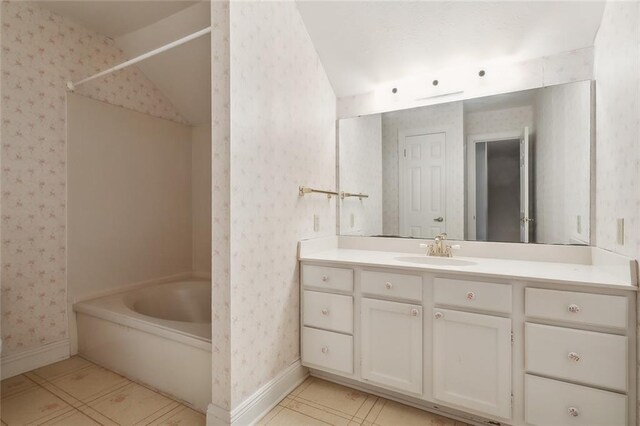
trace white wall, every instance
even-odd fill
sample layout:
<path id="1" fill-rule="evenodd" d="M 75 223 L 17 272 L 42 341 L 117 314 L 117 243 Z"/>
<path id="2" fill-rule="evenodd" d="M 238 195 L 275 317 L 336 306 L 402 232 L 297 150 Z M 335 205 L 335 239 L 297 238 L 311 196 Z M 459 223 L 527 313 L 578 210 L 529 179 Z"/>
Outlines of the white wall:
<path id="1" fill-rule="evenodd" d="M 404 130 L 427 129 L 434 132 L 447 131 L 446 147 L 446 177 L 447 181 L 446 202 L 446 230 L 450 239 L 463 239 L 464 217 L 464 153 L 463 130 L 463 106 L 461 101 L 450 103 L 384 113 L 382 117 L 383 196 L 383 228 L 384 234 L 393 235 L 399 235 L 398 132 Z"/>
<path id="2" fill-rule="evenodd" d="M 191 159 L 192 175 L 192 242 L 193 246 L 192 253 L 192 269 L 194 273 L 203 276 L 211 276 L 211 147 L 211 125 L 191 127 L 191 141 L 192 155 Z"/>
<path id="3" fill-rule="evenodd" d="M 71 301 L 83 298 L 125 285 L 188 272 L 192 270 L 191 163 L 191 128 L 187 126 L 69 93 L 67 102 L 68 164 L 68 287 Z"/>
<path id="4" fill-rule="evenodd" d="M 525 106 L 485 111 L 477 111 L 465 113 L 464 119 L 465 135 L 472 135 L 487 134 L 512 131 L 517 132 L 522 132 L 525 126 L 533 130 L 534 124 L 534 116 L 533 105 L 529 106 Z"/>
<path id="5" fill-rule="evenodd" d="M 338 139 L 339 155 L 339 190 L 352 193 L 364 193 L 370 197 L 361 200 L 354 197 L 350 197 L 340 200 L 340 222 L 339 226 L 341 235 L 363 235 L 367 236 L 382 234 L 382 157 L 381 118 L 380 114 L 340 120 L 338 125 L 339 135 Z"/>
<path id="6" fill-rule="evenodd" d="M 546 87 L 537 92 L 536 113 L 536 122 L 534 142 L 535 208 L 535 241 L 539 243 L 558 243 L 563 244 L 588 243 L 590 232 L 591 120 L 591 81 Z"/>
<path id="7" fill-rule="evenodd" d="M 314 194 L 299 197 L 298 186 L 305 185 L 323 189 L 336 189 L 336 98 L 294 2 L 231 2 L 230 6 L 230 72 L 231 92 L 229 100 L 231 118 L 229 166 L 230 178 L 230 331 L 230 408 L 236 407 L 299 358 L 299 275 L 296 245 L 300 239 L 331 236 L 336 234 L 336 199 Z M 313 215 L 319 216 L 320 230 L 314 232 Z M 214 210 L 226 208 L 223 203 L 217 203 L 214 193 Z M 214 123 L 225 116 L 218 117 L 214 103 Z M 225 51 L 217 51 L 214 43 L 213 55 L 223 55 Z M 226 141 L 217 139 L 214 131 L 214 146 Z M 214 79 L 214 102 L 217 95 Z M 214 291 L 213 298 L 221 297 Z"/>

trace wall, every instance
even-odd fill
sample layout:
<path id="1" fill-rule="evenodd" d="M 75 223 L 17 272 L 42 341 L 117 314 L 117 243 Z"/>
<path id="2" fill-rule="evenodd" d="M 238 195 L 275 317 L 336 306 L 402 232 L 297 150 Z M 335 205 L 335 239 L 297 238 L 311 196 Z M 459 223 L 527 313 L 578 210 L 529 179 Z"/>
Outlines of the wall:
<path id="1" fill-rule="evenodd" d="M 340 200 L 340 220 L 339 229 L 341 235 L 382 235 L 382 157 L 381 118 L 379 114 L 341 120 L 338 125 L 339 131 L 338 143 L 339 151 L 339 190 L 354 193 L 365 193 L 370 197 L 360 200 L 354 197 L 348 197 Z"/>
<path id="2" fill-rule="evenodd" d="M 539 243 L 559 243 L 563 244 L 588 243 L 590 232 L 591 120 L 591 81 L 547 87 L 538 91 L 535 112 L 536 128 L 533 140 L 534 151 L 535 199 L 535 241 Z"/>
<path id="3" fill-rule="evenodd" d="M 465 136 L 472 135 L 486 134 L 503 132 L 518 131 L 523 132 L 524 127 L 529 127 L 532 131 L 534 127 L 534 115 L 533 106 L 523 106 L 519 107 L 484 111 L 465 112 L 464 120 Z"/>
<path id="4" fill-rule="evenodd" d="M 399 235 L 399 217 L 398 208 L 399 204 L 398 161 L 398 132 L 404 130 L 412 130 L 426 128 L 435 132 L 442 131 L 447 131 L 446 149 L 446 174 L 447 182 L 446 205 L 446 229 L 450 239 L 463 239 L 464 217 L 464 152 L 463 129 L 463 106 L 461 101 L 444 104 L 391 112 L 382 115 L 382 147 L 383 169 L 383 230 L 386 235 Z"/>
<path id="5" fill-rule="evenodd" d="M 596 82 L 595 92 L 596 100 L 596 222 L 595 242 L 597 246 L 640 260 L 640 151 L 640 73 L 640 4 L 636 2 L 610 2 L 606 4 L 601 26 L 595 40 L 594 70 Z M 625 218 L 625 241 L 623 245 L 616 243 L 616 218 Z"/>
<path id="6" fill-rule="evenodd" d="M 358 95 L 338 98 L 337 110 L 339 119 L 363 115 L 444 103 L 536 88 L 563 83 L 593 79 L 593 48 L 589 47 L 559 54 L 518 62 L 480 64 L 476 67 L 468 67 L 439 70 L 428 76 L 422 76 L 381 86 L 377 91 Z M 476 71 L 481 68 L 486 71 L 485 77 L 479 77 Z M 439 84 L 435 86 L 426 83 L 438 78 Z M 397 88 L 397 94 L 392 93 L 392 88 Z"/>
<path id="7" fill-rule="evenodd" d="M 113 41 L 83 28 L 30 2 L 2 2 L 2 100 L 2 155 L 1 188 L 3 200 L 1 229 L 2 237 L 2 335 L 4 356 L 67 339 L 66 251 L 66 183 L 65 84 L 67 80 L 81 78 L 124 61 L 122 52 L 114 46 Z M 185 121 L 173 106 L 134 66 L 81 87 L 77 93 L 154 116 L 181 122 Z"/>
<path id="8" fill-rule="evenodd" d="M 193 259 L 192 266 L 193 272 L 200 276 L 211 276 L 211 170 L 211 124 L 202 126 L 195 126 L 191 128 L 191 180 L 192 202 L 191 206 L 192 218 L 192 255 Z"/>
<path id="9" fill-rule="evenodd" d="M 191 272 L 192 237 L 191 196 L 191 128 L 185 125 L 153 117 L 70 93 L 67 97 L 67 180 L 68 194 L 67 229 L 68 261 L 68 290 L 73 301 L 128 284 L 184 273 Z"/>
<path id="10" fill-rule="evenodd" d="M 213 278 L 213 411 L 228 413 L 299 358 L 299 287 L 296 243 L 301 239 L 336 235 L 336 200 L 316 195 L 298 196 L 298 185 L 330 189 L 336 188 L 335 163 L 335 97 L 294 2 L 260 3 L 213 3 L 212 9 L 213 153 Z M 313 232 L 313 214 L 320 216 L 320 232 Z"/>

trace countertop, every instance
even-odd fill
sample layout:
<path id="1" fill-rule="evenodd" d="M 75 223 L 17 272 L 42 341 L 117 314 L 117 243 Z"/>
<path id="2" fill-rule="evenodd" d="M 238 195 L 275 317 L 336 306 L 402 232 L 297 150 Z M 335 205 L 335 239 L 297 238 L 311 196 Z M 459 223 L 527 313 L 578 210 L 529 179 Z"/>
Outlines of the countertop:
<path id="1" fill-rule="evenodd" d="M 491 277 L 512 280 L 519 280 L 599 287 L 633 291 L 637 291 L 637 287 L 631 278 L 625 278 L 625 274 L 604 265 L 519 260 L 484 257 L 471 257 L 453 256 L 454 261 L 467 262 L 463 265 L 454 265 L 438 264 L 438 262 L 446 262 L 449 258 L 429 257 L 423 254 L 340 248 L 332 248 L 301 254 L 299 258 L 302 262 L 325 263 L 401 269 L 435 273 L 442 272 L 479 277 Z M 418 263 L 422 261 L 429 262 L 433 260 L 434 264 Z"/>

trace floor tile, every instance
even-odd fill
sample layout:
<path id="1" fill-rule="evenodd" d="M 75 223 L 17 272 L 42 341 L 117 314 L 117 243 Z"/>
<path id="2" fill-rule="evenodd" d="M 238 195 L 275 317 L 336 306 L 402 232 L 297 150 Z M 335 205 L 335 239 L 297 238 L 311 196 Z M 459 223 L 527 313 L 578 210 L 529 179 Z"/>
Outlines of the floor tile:
<path id="1" fill-rule="evenodd" d="M 295 388 L 295 389 L 288 395 L 292 397 L 297 395 L 303 390 L 307 387 L 316 379 L 310 376 L 305 379 L 305 381 Z"/>
<path id="2" fill-rule="evenodd" d="M 257 422 L 256 426 L 262 426 L 267 425 L 269 421 L 279 413 L 284 407 L 280 405 L 277 405 L 263 417 Z"/>
<path id="3" fill-rule="evenodd" d="M 205 415 L 184 406 L 179 406 L 149 424 L 149 426 L 202 426 L 206 425 L 206 419 Z"/>
<path id="4" fill-rule="evenodd" d="M 17 376 L 15 376 L 1 381 L 1 393 L 3 399 L 7 397 L 36 386 L 36 383 L 35 383 L 27 377 L 22 374 Z"/>
<path id="5" fill-rule="evenodd" d="M 354 417 L 361 420 L 364 420 L 371 410 L 378 399 L 379 398 L 373 395 L 367 395 L 367 397 L 365 401 L 358 411 L 355 415 Z"/>
<path id="6" fill-rule="evenodd" d="M 90 362 L 78 356 L 74 356 L 65 360 L 33 370 L 33 373 L 44 379 L 51 380 L 74 371 L 90 366 L 95 365 Z"/>
<path id="7" fill-rule="evenodd" d="M 55 386 L 81 401 L 86 403 L 127 384 L 131 382 L 125 378 L 101 367 L 95 366 L 91 366 L 66 375 L 52 381 Z"/>
<path id="8" fill-rule="evenodd" d="M 2 400 L 2 410 L 1 415 L 4 422 L 10 426 L 17 425 L 24 425 L 36 422 L 43 422 L 59 415 L 67 411 L 71 411 L 72 407 L 67 404 L 62 400 L 46 390 L 38 386 L 29 390 L 13 395 Z"/>
<path id="9" fill-rule="evenodd" d="M 379 414 L 373 423 L 380 426 L 395 426 L 399 425 L 408 426 L 455 426 L 456 421 L 437 415 L 392 401 L 386 401 Z"/>
<path id="10" fill-rule="evenodd" d="M 36 376 L 33 372 L 29 372 L 24 374 L 39 386 L 44 388 L 48 391 L 52 393 L 65 402 L 73 407 L 78 407 L 84 404 L 83 402 L 69 394 L 63 390 L 58 388 L 48 381 L 37 375 Z"/>
<path id="11" fill-rule="evenodd" d="M 301 402 L 298 400 L 293 400 L 286 408 L 290 409 L 299 413 L 301 413 L 313 418 L 335 426 L 347 426 L 351 419 L 347 416 L 340 416 L 326 410 Z"/>
<path id="12" fill-rule="evenodd" d="M 93 409 L 118 423 L 125 425 L 132 425 L 145 420 L 146 424 L 159 417 L 179 405 L 178 403 L 162 395 L 135 383 L 131 383 L 119 389 L 88 404 Z"/>
<path id="13" fill-rule="evenodd" d="M 367 399 L 367 394 L 361 392 L 347 387 L 322 380 L 314 379 L 309 385 L 298 394 L 295 398 L 301 400 L 301 402 L 309 401 L 338 411 L 349 415 L 354 416 Z"/>
<path id="14" fill-rule="evenodd" d="M 321 421 L 313 418 L 301 413 L 291 410 L 287 408 L 283 408 L 266 424 L 269 426 L 307 426 L 326 425 L 327 423 Z"/>
<path id="15" fill-rule="evenodd" d="M 40 424 L 45 426 L 101 426 L 101 424 L 79 411 L 74 410 L 59 416 Z"/>

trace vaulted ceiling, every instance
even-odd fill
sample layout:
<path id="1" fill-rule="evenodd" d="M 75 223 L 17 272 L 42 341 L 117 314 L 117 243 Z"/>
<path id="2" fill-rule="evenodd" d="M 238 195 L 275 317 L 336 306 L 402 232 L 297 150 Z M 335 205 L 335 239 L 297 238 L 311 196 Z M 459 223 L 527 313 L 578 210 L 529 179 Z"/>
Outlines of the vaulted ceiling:
<path id="1" fill-rule="evenodd" d="M 338 97 L 370 92 L 379 84 L 427 74 L 431 72 L 468 65 L 477 65 L 497 59 L 520 60 L 544 56 L 592 46 L 604 9 L 604 3 L 597 1 L 387 1 L 313 1 L 299 0 L 297 4 L 312 40 Z"/>

